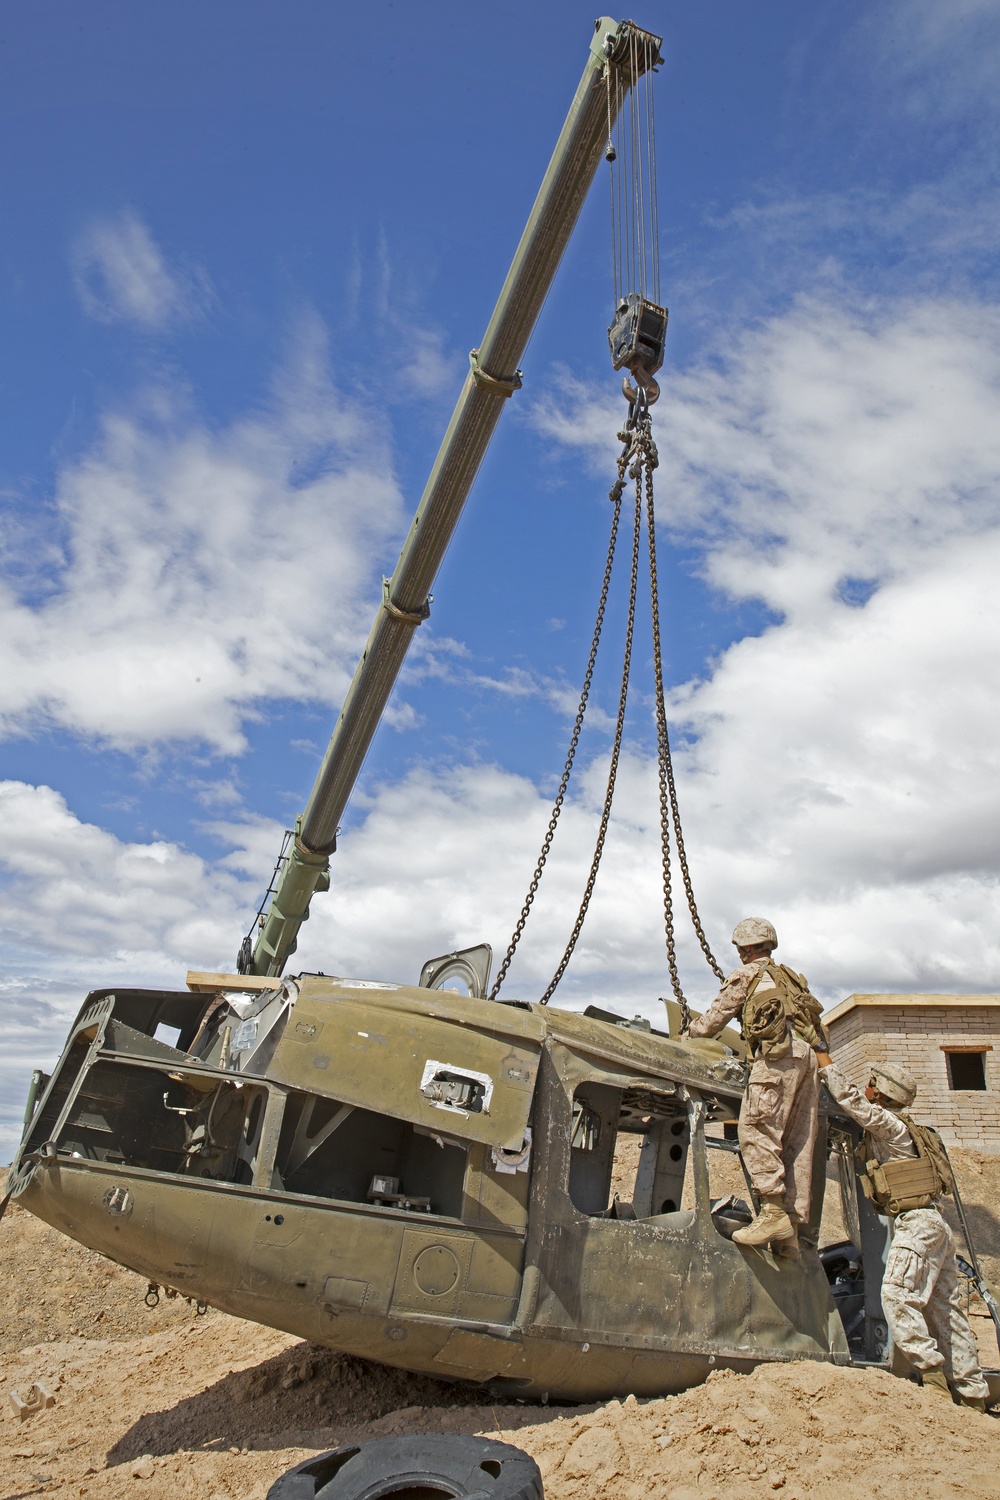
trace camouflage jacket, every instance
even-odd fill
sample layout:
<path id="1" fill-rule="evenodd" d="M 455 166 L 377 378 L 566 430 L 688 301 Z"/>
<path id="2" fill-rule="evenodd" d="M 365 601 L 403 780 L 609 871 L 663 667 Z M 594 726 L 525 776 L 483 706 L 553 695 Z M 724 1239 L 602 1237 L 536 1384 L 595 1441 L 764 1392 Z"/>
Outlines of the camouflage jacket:
<path id="1" fill-rule="evenodd" d="M 713 1001 L 705 1014 L 691 1022 L 688 1033 L 691 1037 L 712 1037 L 739 1017 L 752 983 L 766 964 L 767 959 L 760 959 L 741 965 L 728 975 L 719 994 Z M 757 994 L 763 994 L 768 988 L 774 989 L 773 981 L 765 975 L 757 989 Z"/>

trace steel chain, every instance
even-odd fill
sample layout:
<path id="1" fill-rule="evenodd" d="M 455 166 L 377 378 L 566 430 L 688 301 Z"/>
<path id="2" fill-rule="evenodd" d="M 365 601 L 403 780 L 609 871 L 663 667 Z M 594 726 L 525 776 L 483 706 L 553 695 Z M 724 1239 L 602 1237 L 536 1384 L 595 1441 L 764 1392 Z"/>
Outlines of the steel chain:
<path id="1" fill-rule="evenodd" d="M 520 940 L 533 903 L 552 843 L 564 802 L 587 707 L 605 614 L 616 548 L 626 467 L 631 447 L 631 432 L 621 432 L 619 436 L 624 446 L 617 463 L 617 479 L 608 495 L 614 507 L 608 549 L 593 636 L 578 709 L 561 780 L 546 833 L 527 895 L 504 958 L 488 998 L 495 1000 L 503 983 Z"/>
<path id="2" fill-rule="evenodd" d="M 657 579 L 651 529 L 653 525 L 651 505 L 652 470 L 653 455 L 647 451 L 645 457 L 647 532 L 649 536 L 651 603 L 657 734 L 657 764 L 665 943 L 672 990 L 681 1010 L 682 1029 L 686 1030 L 691 1021 L 691 1012 L 680 982 L 676 956 L 674 928 L 670 839 L 671 809 L 670 792 L 666 771 L 669 749 L 664 697 Z M 641 475 L 637 479 L 637 491 L 642 484 Z"/>
<path id="3" fill-rule="evenodd" d="M 658 456 L 650 433 L 645 476 L 647 521 L 658 735 L 658 776 L 660 792 L 661 830 L 664 870 L 664 905 L 667 930 L 667 951 L 673 989 L 681 1006 L 683 1024 L 686 1029 L 690 1019 L 689 1007 L 681 992 L 676 973 L 673 938 L 669 862 L 669 832 L 665 825 L 666 811 L 664 795 L 668 798 L 678 860 L 692 923 L 704 956 L 718 979 L 724 981 L 725 975 L 711 951 L 696 904 L 683 835 L 667 725 L 663 679 L 652 470 L 658 465 Z"/>
<path id="4" fill-rule="evenodd" d="M 640 396 L 618 437 L 624 448 L 617 462 L 617 478 L 609 494 L 614 510 L 595 628 L 577 714 L 557 795 L 530 886 L 501 967 L 488 998 L 493 1001 L 499 993 L 524 930 L 553 841 L 564 803 L 586 712 L 605 615 L 617 543 L 626 473 L 636 481 L 635 511 L 629 604 L 619 706 L 607 785 L 596 845 L 581 905 L 564 954 L 539 1003 L 547 1004 L 562 978 L 582 930 L 594 889 L 609 824 L 622 743 L 632 656 L 644 485 L 649 558 L 658 751 L 658 781 L 664 902 L 665 941 L 672 988 L 680 1007 L 683 1031 L 690 1025 L 691 1012 L 679 979 L 675 945 L 670 842 L 671 824 L 691 920 L 704 956 L 720 981 L 725 977 L 710 948 L 696 904 L 681 824 L 665 708 L 662 660 L 652 471 L 658 466 L 658 452 L 653 439 L 648 405 Z"/>
<path id="5" fill-rule="evenodd" d="M 602 855 L 611 812 L 623 735 L 630 674 L 637 590 L 642 511 L 640 483 L 637 479 L 629 603 L 618 713 L 608 779 L 598 836 L 582 902 L 568 943 L 561 960 L 539 1003 L 547 1004 L 562 978 L 574 950 L 585 920 L 593 892 Z"/>

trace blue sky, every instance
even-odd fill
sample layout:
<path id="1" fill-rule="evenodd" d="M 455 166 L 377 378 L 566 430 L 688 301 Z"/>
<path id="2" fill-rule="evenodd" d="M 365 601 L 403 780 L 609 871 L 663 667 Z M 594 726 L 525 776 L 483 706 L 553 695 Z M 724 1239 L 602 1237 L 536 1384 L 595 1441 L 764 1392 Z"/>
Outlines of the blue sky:
<path id="1" fill-rule="evenodd" d="M 288 824 L 300 809 L 467 366 L 482 333 L 586 57 L 594 10 L 569 1 L 500 7 L 225 3 L 160 7 L 37 0 L 0 17 L 0 405 L 0 805 L 6 1047 L 0 1101 L 13 1122 L 32 1066 L 50 1061 L 71 1010 L 98 983 L 182 983 L 186 968 L 229 965 Z M 1000 4 L 987 0 L 681 5 L 654 0 L 635 20 L 665 36 L 656 121 L 669 357 L 656 417 L 663 618 L 671 710 L 694 873 L 717 954 L 738 917 L 759 909 L 780 926 L 783 953 L 828 1000 L 857 989 L 998 990 L 995 575 L 1000 550 L 997 261 Z M 560 768 L 592 625 L 622 402 L 606 355 L 610 283 L 607 183 L 596 183 L 524 361 L 525 388 L 510 404 L 437 582 L 434 604 L 348 813 L 330 895 L 318 901 L 298 953 L 302 966 L 408 980 L 428 955 L 482 939 L 503 950 L 528 879 Z M 559 996 L 653 1014 L 665 984 L 658 914 L 648 639 L 644 635 L 616 823 L 592 916 Z M 507 989 L 532 998 L 546 983 L 578 903 L 610 740 L 598 712 L 555 862 Z M 622 610 L 614 604 L 596 708 L 613 710 Z M 682 966 L 694 1003 L 708 999 L 712 979 L 685 938 Z"/>

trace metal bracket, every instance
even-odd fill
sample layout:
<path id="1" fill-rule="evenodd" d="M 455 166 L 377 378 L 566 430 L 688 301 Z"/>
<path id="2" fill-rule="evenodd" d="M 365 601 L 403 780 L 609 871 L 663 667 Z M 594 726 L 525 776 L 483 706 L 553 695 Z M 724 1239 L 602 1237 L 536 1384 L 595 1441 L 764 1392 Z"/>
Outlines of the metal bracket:
<path id="1" fill-rule="evenodd" d="M 16 1388 L 10 1390 L 9 1395 L 10 1403 L 19 1420 L 23 1422 L 39 1412 L 55 1405 L 55 1398 L 41 1383 L 35 1382 L 31 1386 L 26 1397 L 22 1396 Z"/>
<path id="2" fill-rule="evenodd" d="M 618 41 L 619 25 L 614 19 L 605 16 L 598 18 L 595 22 L 595 34 L 590 43 L 590 51 L 598 58 L 602 60 L 610 58 Z"/>
<path id="3" fill-rule="evenodd" d="M 412 627 L 418 626 L 429 617 L 431 600 L 433 596 L 429 596 L 422 606 L 416 611 L 408 611 L 404 610 L 394 603 L 390 596 L 390 588 L 391 580 L 384 577 L 382 606 L 390 617 Z"/>
<path id="4" fill-rule="evenodd" d="M 469 352 L 470 366 L 475 383 L 490 392 L 508 398 L 517 390 L 522 388 L 522 371 L 516 370 L 512 378 L 495 377 L 482 368 L 479 363 L 479 350 L 475 349 Z"/>
<path id="5" fill-rule="evenodd" d="M 610 17 L 604 16 L 595 21 L 595 34 L 590 43 L 590 52 L 602 62 L 606 59 L 620 66 L 632 62 L 629 56 L 630 44 L 637 38 L 640 44 L 638 60 L 644 61 L 644 54 L 651 43 L 655 43 L 656 57 L 646 65 L 653 72 L 663 63 L 661 49 L 663 39 L 639 27 L 632 20 L 619 22 Z M 638 75 L 632 77 L 630 70 L 629 82 L 635 84 Z"/>

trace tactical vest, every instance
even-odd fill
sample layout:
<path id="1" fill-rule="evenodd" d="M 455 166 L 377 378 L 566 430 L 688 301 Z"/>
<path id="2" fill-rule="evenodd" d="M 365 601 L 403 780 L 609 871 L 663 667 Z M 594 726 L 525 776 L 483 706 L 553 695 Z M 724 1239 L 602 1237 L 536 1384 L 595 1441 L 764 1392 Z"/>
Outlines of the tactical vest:
<path id="1" fill-rule="evenodd" d="M 741 1011 L 742 1035 L 753 1055 L 760 1053 L 767 1057 L 778 1058 L 787 1056 L 790 1050 L 790 1029 L 811 1047 L 828 1048 L 827 1038 L 820 1021 L 821 1005 L 809 991 L 805 977 L 769 959 L 761 968 L 751 984 Z M 770 977 L 776 988 L 758 996 L 757 990 L 765 974 Z"/>
<path id="2" fill-rule="evenodd" d="M 916 1157 L 879 1162 L 866 1132 L 856 1150 L 856 1156 L 865 1169 L 861 1181 L 863 1191 L 881 1214 L 893 1217 L 912 1209 L 933 1207 L 935 1198 L 952 1192 L 952 1179 L 950 1162 L 938 1132 L 931 1127 L 916 1124 L 902 1111 L 894 1111 L 905 1124 L 918 1153 Z"/>

